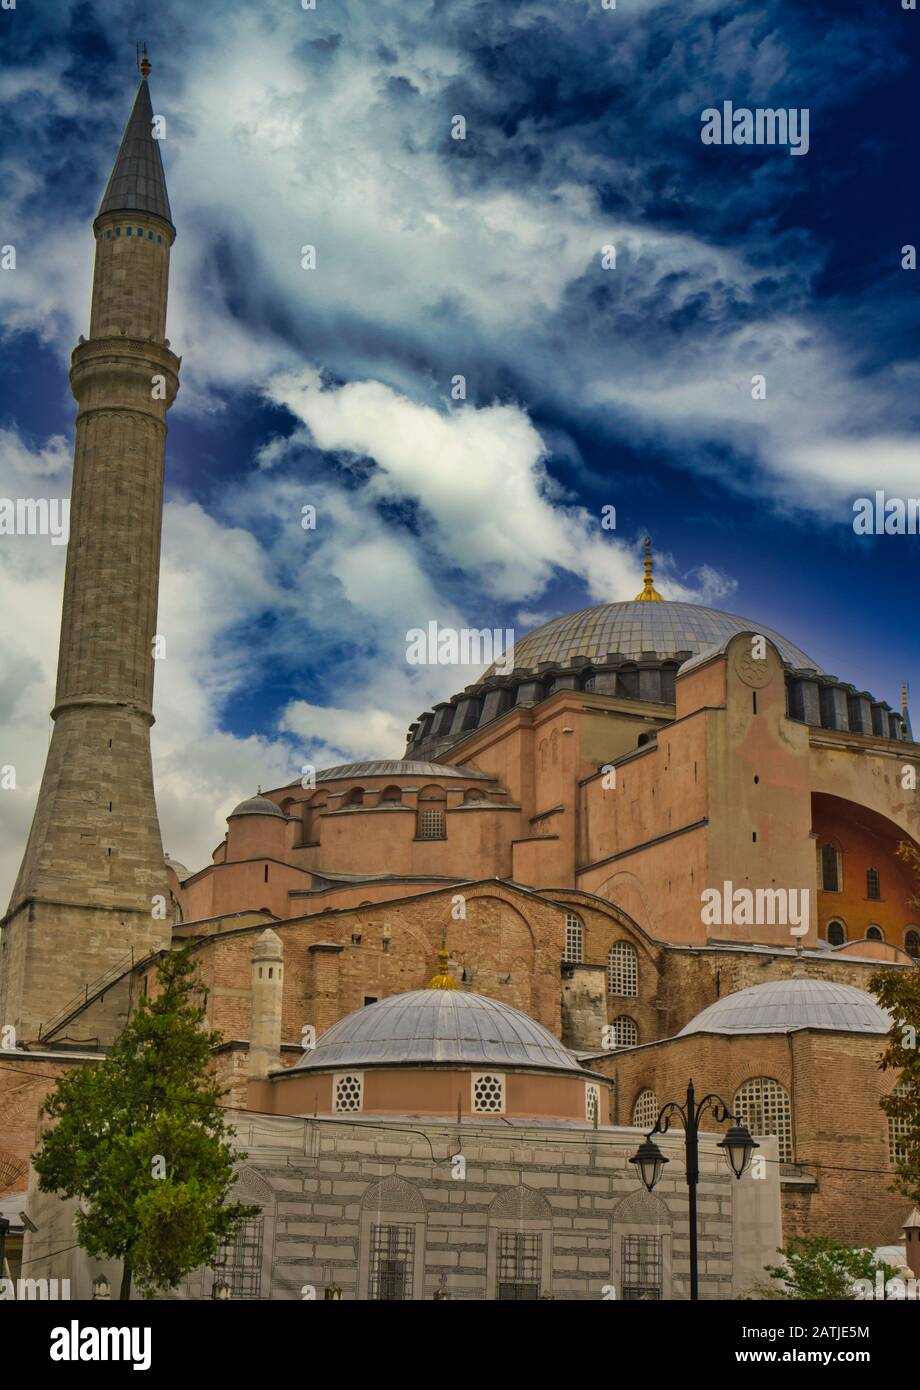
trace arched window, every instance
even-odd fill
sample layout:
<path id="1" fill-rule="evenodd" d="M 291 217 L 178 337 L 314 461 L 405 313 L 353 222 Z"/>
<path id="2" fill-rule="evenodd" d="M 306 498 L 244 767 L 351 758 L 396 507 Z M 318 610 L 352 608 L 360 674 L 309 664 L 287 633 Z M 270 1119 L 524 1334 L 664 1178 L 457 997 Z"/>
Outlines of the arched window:
<path id="1" fill-rule="evenodd" d="M 899 1115 L 895 1116 L 888 1115 L 888 1137 L 889 1157 L 891 1164 L 895 1166 L 907 1158 L 907 1139 L 909 1132 L 909 1122 L 907 1117 Z M 907 1085 L 901 1084 L 892 1089 L 891 1096 L 899 1100 L 908 1098 L 909 1091 Z"/>
<path id="2" fill-rule="evenodd" d="M 643 1089 L 636 1100 L 633 1108 L 632 1125 L 640 1129 L 651 1130 L 654 1126 L 657 1120 L 660 1108 L 656 1093 L 650 1089 Z"/>
<path id="3" fill-rule="evenodd" d="M 878 869 L 871 867 L 867 869 L 866 881 L 867 879 L 866 893 L 867 899 L 874 900 L 880 900 L 881 896 L 880 891 L 880 878 Z"/>
<path id="4" fill-rule="evenodd" d="M 873 924 L 867 927 L 866 934 L 866 939 L 872 941 L 883 942 L 885 938 L 883 933 L 878 925 Z"/>
<path id="5" fill-rule="evenodd" d="M 752 1135 L 775 1135 L 778 1139 L 780 1162 L 792 1163 L 792 1120 L 790 1100 L 787 1092 L 776 1080 L 766 1077 L 755 1077 L 743 1083 L 736 1094 L 733 1108 L 741 1123 L 745 1124 Z"/>
<path id="6" fill-rule="evenodd" d="M 579 963 L 583 962 L 584 956 L 584 930 L 581 918 L 575 912 L 566 912 L 565 943 L 563 959 L 568 962 Z"/>
<path id="7" fill-rule="evenodd" d="M 348 806 L 361 806 L 364 802 L 364 789 L 356 787 L 351 790 L 347 795 L 345 803 Z"/>
<path id="8" fill-rule="evenodd" d="M 380 804 L 397 804 L 401 803 L 402 797 L 401 787 L 392 785 L 385 788 L 381 794 L 380 799 Z"/>
<path id="9" fill-rule="evenodd" d="M 638 1028 L 634 1020 L 630 1016 L 621 1015 L 614 1019 L 612 1026 L 614 1043 L 616 1048 L 634 1046 L 638 1044 Z"/>
<path id="10" fill-rule="evenodd" d="M 821 849 L 822 885 L 823 891 L 841 892 L 841 882 L 840 859 L 839 852 L 833 844 L 827 843 Z"/>
<path id="11" fill-rule="evenodd" d="M 827 943 L 833 947 L 838 947 L 846 943 L 846 932 L 844 924 L 838 919 L 830 921 L 827 925 L 826 935 Z"/>
<path id="12" fill-rule="evenodd" d="M 636 997 L 638 993 L 638 957 L 635 949 L 628 941 L 617 941 L 611 947 L 608 954 L 608 994 L 624 997 Z"/>
<path id="13" fill-rule="evenodd" d="M 915 928 L 910 928 L 905 932 L 904 947 L 909 955 L 914 958 L 920 958 L 920 932 Z"/>

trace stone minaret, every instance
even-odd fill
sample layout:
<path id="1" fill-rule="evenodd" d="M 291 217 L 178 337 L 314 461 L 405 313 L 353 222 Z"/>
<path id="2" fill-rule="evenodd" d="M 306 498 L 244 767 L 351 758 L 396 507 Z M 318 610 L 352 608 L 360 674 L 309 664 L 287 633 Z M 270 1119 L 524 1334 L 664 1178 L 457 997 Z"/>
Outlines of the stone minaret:
<path id="1" fill-rule="evenodd" d="M 33 1039 L 70 1001 L 133 951 L 136 959 L 170 943 L 170 925 L 163 911 L 169 897 L 153 787 L 150 742 L 167 410 L 177 394 L 180 360 L 170 350 L 165 334 L 170 248 L 175 237 L 147 81 L 150 68 L 145 52 L 137 97 L 93 228 L 96 246 L 89 339 L 81 339 L 72 355 L 70 382 L 77 404 L 70 520 L 52 738 L 27 847 L 6 917 L 0 959 L 0 1023 L 13 1023 L 20 1040 Z M 109 1040 L 125 1013 L 115 990 L 108 1013 L 103 1005 L 75 1034 Z"/>

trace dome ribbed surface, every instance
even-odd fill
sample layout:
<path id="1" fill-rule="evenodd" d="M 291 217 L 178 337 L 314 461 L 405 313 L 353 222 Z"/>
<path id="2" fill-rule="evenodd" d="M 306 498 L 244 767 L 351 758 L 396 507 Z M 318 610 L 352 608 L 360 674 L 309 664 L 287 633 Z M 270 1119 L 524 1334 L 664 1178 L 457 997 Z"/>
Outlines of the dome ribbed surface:
<path id="1" fill-rule="evenodd" d="M 794 978 L 781 981 L 766 982 L 728 995 L 710 1005 L 689 1022 L 676 1036 L 685 1036 L 698 1033 L 743 1034 L 769 1032 L 786 1032 L 809 1028 L 858 1033 L 886 1034 L 891 1026 L 891 1019 L 870 994 L 853 986 L 812 978 Z"/>
<path id="2" fill-rule="evenodd" d="M 539 1067 L 578 1073 L 582 1070 L 572 1054 L 544 1027 L 522 1012 L 499 1001 L 459 990 L 422 989 L 390 997 L 353 1013 L 332 1026 L 291 1070 L 295 1071 L 344 1066 L 416 1064 L 427 1063 Z"/>
<path id="3" fill-rule="evenodd" d="M 688 651 L 694 655 L 711 647 L 720 645 L 739 632 L 760 633 L 774 642 L 785 661 L 795 668 L 821 669 L 811 657 L 772 629 L 745 618 L 690 603 L 626 601 L 595 606 L 556 618 L 520 638 L 514 645 L 514 666 L 532 670 L 542 661 L 565 664 L 573 657 L 601 660 L 611 653 L 620 652 L 624 657 L 636 658 L 644 651 L 655 652 L 662 656 Z"/>

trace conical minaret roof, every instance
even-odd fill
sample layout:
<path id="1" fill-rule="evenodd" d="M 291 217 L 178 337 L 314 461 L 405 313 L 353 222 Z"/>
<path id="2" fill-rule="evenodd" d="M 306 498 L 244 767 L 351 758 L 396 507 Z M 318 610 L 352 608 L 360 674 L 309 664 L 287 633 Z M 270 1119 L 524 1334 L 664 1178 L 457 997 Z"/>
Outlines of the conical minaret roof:
<path id="1" fill-rule="evenodd" d="M 136 212 L 157 215 L 172 226 L 171 214 L 159 144 L 152 136 L 153 112 L 148 83 L 150 68 L 145 52 L 141 68 L 142 77 L 134 104 L 99 211 L 99 215 L 112 212 Z"/>

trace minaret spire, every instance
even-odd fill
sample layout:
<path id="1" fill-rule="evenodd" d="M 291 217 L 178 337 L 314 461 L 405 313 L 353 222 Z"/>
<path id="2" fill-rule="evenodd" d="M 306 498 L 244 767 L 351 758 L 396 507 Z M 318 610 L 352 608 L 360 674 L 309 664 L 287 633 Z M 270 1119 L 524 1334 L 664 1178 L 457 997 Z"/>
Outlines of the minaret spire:
<path id="1" fill-rule="evenodd" d="M 180 363 L 165 338 L 170 249 L 175 238 L 158 142 L 154 137 L 145 52 L 137 95 L 93 230 L 96 244 L 90 331 L 72 353 L 70 383 L 77 403 L 69 539 L 66 561 L 53 731 L 29 840 L 5 920 L 6 946 L 0 982 L 0 1020 L 12 1023 L 23 1040 L 48 1037 L 71 1001 L 105 973 L 170 944 L 169 893 L 154 794 L 150 747 L 167 411 L 176 397 Z M 93 1020 L 93 1033 L 109 1042 L 126 1018 L 126 999 L 113 987 Z"/>
<path id="2" fill-rule="evenodd" d="M 646 536 L 644 544 L 645 549 L 644 570 L 644 581 L 643 590 L 635 596 L 634 601 L 663 601 L 662 595 L 656 591 L 653 585 L 651 549 L 651 538 Z"/>

